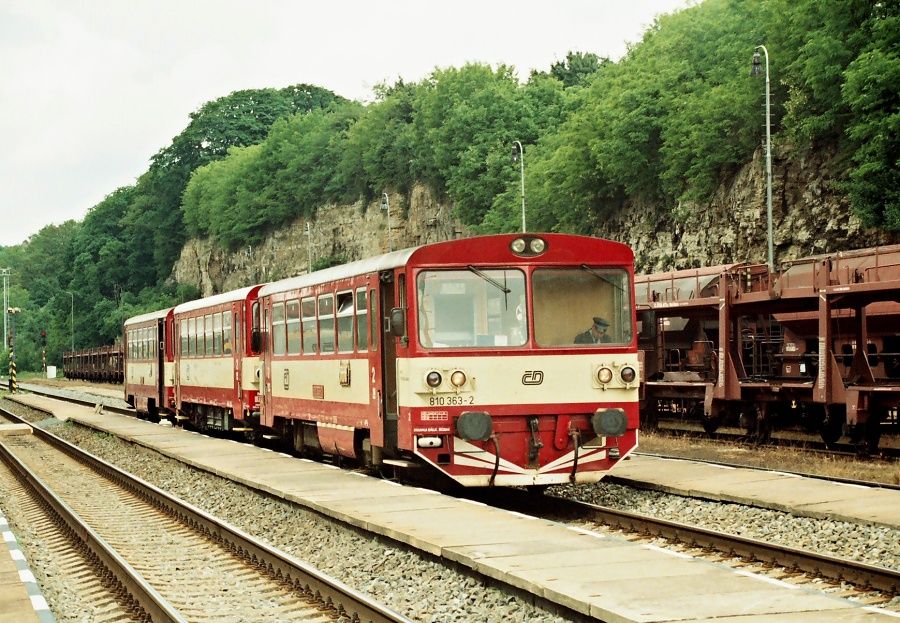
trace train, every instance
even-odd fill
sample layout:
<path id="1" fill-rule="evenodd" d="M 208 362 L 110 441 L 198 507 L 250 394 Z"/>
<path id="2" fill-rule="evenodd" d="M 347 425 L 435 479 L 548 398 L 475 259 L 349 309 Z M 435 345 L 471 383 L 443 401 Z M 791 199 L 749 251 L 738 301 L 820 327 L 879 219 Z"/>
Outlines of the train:
<path id="1" fill-rule="evenodd" d="M 195 428 L 274 438 L 303 456 L 328 456 L 370 468 L 398 473 L 424 472 L 466 487 L 521 486 L 539 489 L 554 484 L 595 482 L 638 446 L 640 370 L 635 317 L 633 252 L 626 244 L 586 236 L 529 233 L 491 235 L 428 244 L 269 283 L 253 285 L 131 318 L 124 323 L 125 359 L 124 397 L 143 418 L 165 418 Z"/>
<path id="2" fill-rule="evenodd" d="M 124 358 L 123 345 L 117 341 L 115 344 L 86 349 L 67 351 L 63 354 L 63 371 L 66 378 L 92 381 L 97 382 L 122 383 L 124 378 Z"/>
<path id="3" fill-rule="evenodd" d="M 640 349 L 644 358 L 641 409 L 644 426 L 654 426 L 662 417 L 696 420 L 711 434 L 725 422 L 742 427 L 753 440 L 766 440 L 775 429 L 796 426 L 818 432 L 825 443 L 835 443 L 845 435 L 865 453 L 876 453 L 883 431 L 900 432 L 900 245 L 818 255 L 783 263 L 776 271 L 765 264 L 738 263 L 637 276 L 635 280 Z"/>

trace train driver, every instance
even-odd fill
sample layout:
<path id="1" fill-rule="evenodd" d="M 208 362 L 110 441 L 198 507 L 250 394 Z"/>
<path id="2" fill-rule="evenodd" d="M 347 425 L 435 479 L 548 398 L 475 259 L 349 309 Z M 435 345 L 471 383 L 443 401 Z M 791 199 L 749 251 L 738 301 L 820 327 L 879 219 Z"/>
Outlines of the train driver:
<path id="1" fill-rule="evenodd" d="M 607 343 L 612 342 L 612 338 L 608 334 L 609 322 L 600 316 L 592 318 L 593 322 L 589 329 L 575 336 L 574 341 L 575 344 L 584 344 Z"/>

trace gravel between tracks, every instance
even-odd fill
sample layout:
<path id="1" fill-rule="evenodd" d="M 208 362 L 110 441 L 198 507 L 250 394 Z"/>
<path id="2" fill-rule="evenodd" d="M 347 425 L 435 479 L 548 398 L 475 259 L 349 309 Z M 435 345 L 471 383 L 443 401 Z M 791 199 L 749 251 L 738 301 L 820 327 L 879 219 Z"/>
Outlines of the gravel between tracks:
<path id="1" fill-rule="evenodd" d="M 503 620 L 557 620 L 508 595 L 482 587 L 479 581 L 408 552 L 389 547 L 351 532 L 349 546 L 338 545 L 347 529 L 334 526 L 323 528 L 324 519 L 289 504 L 264 498 L 241 486 L 202 473 L 143 449 L 137 452 L 128 444 L 66 425 L 63 436 L 142 477 L 254 533 L 268 535 L 273 544 L 311 562 L 353 586 L 370 593 L 413 618 L 425 621 L 466 621 L 507 612 Z M 736 504 L 707 501 L 601 481 L 598 485 L 551 487 L 550 493 L 667 519 L 900 570 L 900 531 L 884 527 L 863 525 L 850 522 L 797 517 L 788 513 Z M 223 482 L 230 488 L 240 488 L 243 498 L 219 493 Z M 891 601 L 890 608 L 900 608 L 900 595 Z M 244 498 L 253 504 L 254 513 L 246 512 Z M 306 534 L 313 546 L 301 542 Z M 163 467 L 158 461 L 168 462 L 174 467 Z M 474 591 L 487 591 L 482 597 Z"/>
<path id="2" fill-rule="evenodd" d="M 40 424 L 73 443 L 172 493 L 302 559 L 353 587 L 372 595 L 390 607 L 417 621 L 434 622 L 503 621 L 561 623 L 567 619 L 543 611 L 500 589 L 490 587 L 474 577 L 458 572 L 401 546 L 387 544 L 285 501 L 277 500 L 238 484 L 190 467 L 149 450 L 128 443 L 111 436 L 68 424 L 57 425 L 57 420 L 47 420 Z"/>

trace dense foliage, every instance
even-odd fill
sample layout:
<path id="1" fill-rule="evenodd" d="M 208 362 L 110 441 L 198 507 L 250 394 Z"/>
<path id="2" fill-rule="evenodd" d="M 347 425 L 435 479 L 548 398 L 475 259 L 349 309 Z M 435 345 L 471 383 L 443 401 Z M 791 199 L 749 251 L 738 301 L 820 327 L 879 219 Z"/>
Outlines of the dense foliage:
<path id="1" fill-rule="evenodd" d="M 312 218 L 321 204 L 369 202 L 386 190 L 405 195 L 420 182 L 454 205 L 458 218 L 484 232 L 515 230 L 520 224 L 519 168 L 509 160 L 514 140 L 525 145 L 529 229 L 589 232 L 628 200 L 640 197 L 668 207 L 677 219 L 748 161 L 763 136 L 764 79 L 748 75 L 754 48 L 763 42 L 769 50 L 776 154 L 786 158 L 829 145 L 847 164 L 847 175 L 837 182 L 866 226 L 900 230 L 900 182 L 898 178 L 900 10 L 897 3 L 856 0 L 830 4 L 811 0 L 708 0 L 675 14 L 660 17 L 618 63 L 580 51 L 519 83 L 512 67 L 475 64 L 436 70 L 422 82 L 380 86 L 371 105 L 348 102 L 321 88 L 308 86 L 238 92 L 202 106 L 182 133 L 152 158 L 149 169 L 134 186 L 117 190 L 91 210 L 83 222 L 47 227 L 18 248 L 0 249 L 0 266 L 14 267 L 13 304 L 23 308 L 19 323 L 33 346 L 38 327 L 46 327 L 53 359 L 67 343 L 73 298 L 75 345 L 84 347 L 115 338 L 122 318 L 193 294 L 163 285 L 186 236 L 208 236 L 226 248 L 255 243 L 271 230 L 300 217 Z M 23 346 L 21 357 L 33 368 L 35 348 Z"/>

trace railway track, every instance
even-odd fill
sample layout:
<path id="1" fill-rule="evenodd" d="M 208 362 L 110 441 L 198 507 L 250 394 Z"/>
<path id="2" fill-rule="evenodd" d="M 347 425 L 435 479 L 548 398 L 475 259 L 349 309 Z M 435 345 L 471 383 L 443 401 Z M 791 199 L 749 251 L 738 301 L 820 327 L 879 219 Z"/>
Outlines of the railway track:
<path id="1" fill-rule="evenodd" d="M 780 545 L 760 540 L 710 530 L 690 525 L 552 495 L 539 496 L 518 490 L 495 490 L 469 496 L 479 501 L 511 510 L 556 521 L 571 522 L 585 521 L 598 523 L 627 532 L 663 538 L 689 546 L 712 550 L 726 556 L 733 556 L 748 561 L 783 567 L 834 582 L 845 582 L 861 590 L 871 589 L 892 594 L 900 593 L 900 571 Z"/>
<path id="2" fill-rule="evenodd" d="M 124 611 L 131 611 L 132 620 L 185 621 L 271 620 L 400 622 L 409 620 L 298 560 L 291 557 L 42 430 L 34 428 L 35 436 L 18 437 L 0 444 L 1 458 L 44 502 L 69 534 L 76 535 L 88 552 L 83 557 L 106 569 L 99 575 L 110 579 L 101 599 L 114 602 Z M 0 409 L 0 414 L 12 421 L 21 421 L 15 415 Z M 47 540 L 58 544 L 61 537 L 48 531 Z"/>

